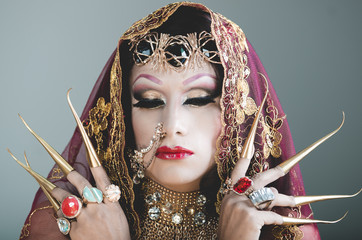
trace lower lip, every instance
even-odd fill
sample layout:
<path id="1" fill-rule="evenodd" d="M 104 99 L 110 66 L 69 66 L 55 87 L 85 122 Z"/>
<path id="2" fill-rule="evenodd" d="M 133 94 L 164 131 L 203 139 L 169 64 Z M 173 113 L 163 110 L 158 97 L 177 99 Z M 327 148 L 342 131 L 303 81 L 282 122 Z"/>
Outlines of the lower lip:
<path id="1" fill-rule="evenodd" d="M 169 153 L 161 152 L 162 153 L 157 153 L 156 156 L 157 158 L 165 160 L 180 160 L 192 155 L 192 153 L 184 152 Z"/>

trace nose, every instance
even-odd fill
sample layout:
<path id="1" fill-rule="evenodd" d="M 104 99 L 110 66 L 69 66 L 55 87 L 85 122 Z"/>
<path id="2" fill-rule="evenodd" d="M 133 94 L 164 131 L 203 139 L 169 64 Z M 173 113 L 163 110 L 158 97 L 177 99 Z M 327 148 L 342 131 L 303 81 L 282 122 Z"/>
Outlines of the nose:
<path id="1" fill-rule="evenodd" d="M 182 136 L 187 134 L 187 113 L 183 111 L 182 107 L 180 107 L 173 105 L 169 105 L 171 106 L 166 107 L 164 111 L 162 122 L 164 123 L 164 130 L 166 133 L 166 137 L 169 137 Z"/>

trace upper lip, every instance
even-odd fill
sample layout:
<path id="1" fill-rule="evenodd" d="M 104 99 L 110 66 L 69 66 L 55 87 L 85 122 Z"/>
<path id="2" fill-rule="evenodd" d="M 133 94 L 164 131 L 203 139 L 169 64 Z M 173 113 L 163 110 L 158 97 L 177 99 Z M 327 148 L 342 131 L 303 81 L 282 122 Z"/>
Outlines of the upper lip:
<path id="1" fill-rule="evenodd" d="M 163 146 L 158 148 L 156 154 L 161 153 L 184 153 L 193 154 L 193 151 L 190 150 L 182 147 L 180 146 L 176 146 L 171 148 L 166 146 Z"/>

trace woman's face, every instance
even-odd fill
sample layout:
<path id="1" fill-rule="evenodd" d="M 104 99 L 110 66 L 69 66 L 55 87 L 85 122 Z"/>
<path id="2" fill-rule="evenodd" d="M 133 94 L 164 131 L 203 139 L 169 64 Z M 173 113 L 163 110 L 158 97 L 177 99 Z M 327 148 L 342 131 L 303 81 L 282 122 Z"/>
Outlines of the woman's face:
<path id="1" fill-rule="evenodd" d="M 146 175 L 155 181 L 168 188 L 177 191 L 191 191 L 199 189 L 200 180 L 215 164 L 214 157 L 216 146 L 216 142 L 221 130 L 220 111 L 220 96 L 216 96 L 217 82 L 215 71 L 210 63 L 204 61 L 201 67 L 187 68 L 180 73 L 170 69 L 155 70 L 149 63 L 142 66 L 134 66 L 131 72 L 130 82 L 132 101 L 132 121 L 135 138 L 138 149 L 144 148 L 148 146 L 158 123 L 163 123 L 165 135 L 157 149 L 157 146 L 144 156 L 145 166 L 149 161 L 156 150 L 156 156 L 146 171 Z"/>

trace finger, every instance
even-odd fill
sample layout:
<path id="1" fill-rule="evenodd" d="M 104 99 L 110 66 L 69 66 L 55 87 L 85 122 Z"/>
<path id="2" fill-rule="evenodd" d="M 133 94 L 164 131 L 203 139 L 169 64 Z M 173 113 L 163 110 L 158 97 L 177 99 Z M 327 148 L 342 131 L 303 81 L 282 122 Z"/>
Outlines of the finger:
<path id="1" fill-rule="evenodd" d="M 286 174 L 284 172 L 280 167 L 276 167 L 263 172 L 259 173 L 253 177 L 253 188 L 256 190 L 260 189 L 269 184 L 273 182 Z"/>
<path id="2" fill-rule="evenodd" d="M 279 225 L 283 224 L 283 217 L 280 215 L 274 212 L 270 211 L 258 211 L 259 216 L 263 219 L 263 225 L 270 225 L 274 224 L 275 225 Z"/>
<path id="3" fill-rule="evenodd" d="M 267 203 L 259 205 L 260 209 L 267 210 L 269 210 L 276 206 L 281 207 L 295 207 L 296 205 L 295 201 L 293 196 L 289 196 L 284 194 L 280 194 L 276 188 L 271 187 L 270 189 L 271 189 L 275 197 L 274 200 L 272 200 L 268 206 L 268 203 Z"/>
<path id="4" fill-rule="evenodd" d="M 111 182 L 106 172 L 103 167 L 100 166 L 100 167 L 91 168 L 91 171 L 96 182 L 97 186 L 100 190 L 104 192 L 107 189 L 105 188 L 111 184 Z"/>
<path id="5" fill-rule="evenodd" d="M 64 199 L 72 195 L 72 194 L 68 192 L 61 188 L 57 187 L 52 190 L 51 194 L 55 199 L 61 203 Z"/>
<path id="6" fill-rule="evenodd" d="M 258 111 L 255 116 L 254 120 L 247 137 L 244 142 L 244 145 L 240 155 L 240 157 L 235 166 L 231 174 L 231 179 L 232 177 L 233 184 L 235 184 L 239 178 L 244 177 L 248 168 L 250 164 L 251 159 L 254 154 L 255 149 L 254 144 L 255 137 L 258 124 L 260 118 L 264 103 L 265 103 L 268 91 L 268 88 L 267 91 L 260 106 Z"/>
<path id="7" fill-rule="evenodd" d="M 240 158 L 236 164 L 231 174 L 232 184 L 234 185 L 240 178 L 245 177 L 246 172 L 250 164 L 250 159 L 244 158 Z"/>
<path id="8" fill-rule="evenodd" d="M 89 182 L 89 181 L 76 171 L 72 171 L 67 175 L 67 179 L 68 179 L 70 183 L 76 187 L 78 192 L 82 197 L 83 195 L 83 191 L 86 186 L 90 188 L 92 188 L 92 186 Z"/>

